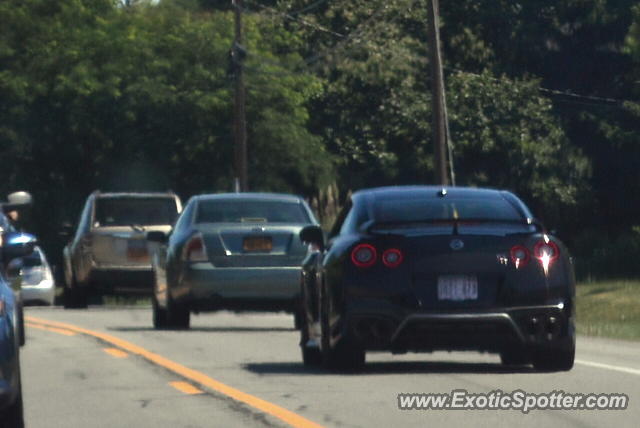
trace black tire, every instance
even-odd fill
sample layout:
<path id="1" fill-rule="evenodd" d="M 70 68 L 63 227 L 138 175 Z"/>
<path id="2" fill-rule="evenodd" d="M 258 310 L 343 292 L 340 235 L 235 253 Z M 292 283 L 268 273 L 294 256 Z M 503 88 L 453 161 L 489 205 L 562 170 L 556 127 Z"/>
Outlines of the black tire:
<path id="1" fill-rule="evenodd" d="M 573 368 L 575 357 L 575 326 L 573 318 L 568 318 L 563 329 L 565 336 L 563 340 L 554 346 L 545 347 L 537 349 L 532 356 L 533 365 L 536 370 L 545 371 L 568 371 Z"/>
<path id="2" fill-rule="evenodd" d="M 306 366 L 318 366 L 322 364 L 323 360 L 322 354 L 320 349 L 316 348 L 308 347 L 304 345 L 301 345 L 301 351 L 303 363 Z"/>
<path id="3" fill-rule="evenodd" d="M 167 316 L 167 327 L 175 329 L 190 329 L 190 310 L 186 305 L 180 304 L 175 303 L 169 295 L 168 299 Z"/>
<path id="4" fill-rule="evenodd" d="M 299 313 L 300 327 L 299 326 L 300 334 L 300 345 L 303 363 L 306 366 L 318 366 L 322 363 L 323 359 L 321 350 L 316 347 L 309 347 L 307 346 L 309 339 L 308 325 L 306 319 L 306 314 L 303 313 Z"/>
<path id="5" fill-rule="evenodd" d="M 76 278 L 71 278 L 72 284 L 66 284 L 64 290 L 64 309 L 86 309 L 88 306 L 88 298 L 86 290 L 82 287 L 79 287 L 75 279 Z"/>
<path id="6" fill-rule="evenodd" d="M 0 428 L 24 428 L 23 404 L 22 395 L 22 391 L 20 371 L 20 366 L 18 362 L 18 374 L 19 378 L 18 383 L 18 394 L 14 402 L 6 408 L 0 412 Z"/>
<path id="7" fill-rule="evenodd" d="M 302 329 L 302 325 L 303 323 L 302 319 L 304 315 L 303 316 L 302 309 L 300 308 L 296 308 L 293 313 L 294 317 L 294 328 L 298 330 Z"/>
<path id="8" fill-rule="evenodd" d="M 0 415 L 0 427 L 5 428 L 24 428 L 23 405 L 22 394 L 20 390 L 19 394 L 16 398 L 15 402 L 2 411 Z"/>
<path id="9" fill-rule="evenodd" d="M 18 342 L 21 347 L 25 345 L 26 341 L 25 325 L 24 318 L 24 310 L 22 301 L 20 300 L 18 304 Z"/>
<path id="10" fill-rule="evenodd" d="M 567 371 L 571 370 L 574 364 L 575 354 L 575 346 L 571 346 L 564 348 L 554 348 L 536 351 L 533 357 L 533 365 L 536 370 L 543 371 Z"/>
<path id="11" fill-rule="evenodd" d="M 152 297 L 153 320 L 153 325 L 155 329 L 164 329 L 168 328 L 168 314 L 166 309 L 160 308 L 156 298 L 155 293 Z"/>
<path id="12" fill-rule="evenodd" d="M 361 371 L 365 364 L 365 352 L 363 348 L 357 345 L 348 337 L 342 337 L 335 347 L 331 347 L 330 340 L 330 330 L 327 313 L 328 313 L 328 302 L 323 298 L 321 305 L 322 309 L 320 317 L 321 321 L 322 347 L 321 352 L 323 365 L 330 370 L 354 372 L 353 371 Z"/>

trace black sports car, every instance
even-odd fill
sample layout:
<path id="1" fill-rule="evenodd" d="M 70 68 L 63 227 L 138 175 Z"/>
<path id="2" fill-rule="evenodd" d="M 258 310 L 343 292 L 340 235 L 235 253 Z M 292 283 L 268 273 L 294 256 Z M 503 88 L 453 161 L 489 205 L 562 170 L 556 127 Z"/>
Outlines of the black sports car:
<path id="1" fill-rule="evenodd" d="M 532 364 L 540 370 L 569 370 L 573 366 L 575 349 L 574 308 L 575 282 L 572 263 L 566 247 L 555 237 L 550 235 L 519 198 L 507 191 L 458 187 L 404 186 L 372 189 L 356 192 L 338 217 L 326 241 L 320 227 L 310 225 L 300 232 L 300 239 L 318 249 L 305 259 L 302 272 L 301 345 L 304 364 L 323 363 L 331 368 L 354 369 L 364 365 L 366 351 L 429 352 L 436 350 L 472 350 L 499 353 L 504 364 Z"/>

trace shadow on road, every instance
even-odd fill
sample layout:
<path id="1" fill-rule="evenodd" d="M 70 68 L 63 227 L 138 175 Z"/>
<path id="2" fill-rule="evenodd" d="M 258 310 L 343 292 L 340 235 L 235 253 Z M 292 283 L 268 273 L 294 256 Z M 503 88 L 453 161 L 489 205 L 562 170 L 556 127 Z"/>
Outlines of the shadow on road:
<path id="1" fill-rule="evenodd" d="M 507 374 L 538 373 L 530 366 L 506 366 L 496 363 L 469 363 L 447 362 L 391 361 L 389 362 L 368 362 L 362 371 L 350 373 L 333 372 L 321 367 L 307 367 L 301 363 L 287 362 L 253 363 L 245 364 L 244 368 L 249 371 L 261 375 L 333 375 L 337 374 L 348 375 L 402 374 L 413 374 L 417 373 L 428 374 L 463 374 L 467 373 L 480 374 Z"/>
<path id="2" fill-rule="evenodd" d="M 267 326 L 263 327 L 257 326 L 253 327 L 249 326 L 226 326 L 222 327 L 194 326 L 187 330 L 181 329 L 177 329 L 173 330 L 169 329 L 165 330 L 156 330 L 152 327 L 126 326 L 116 326 L 114 327 L 108 327 L 108 330 L 122 332 L 134 332 L 157 331 L 173 331 L 185 334 L 191 332 L 208 332 L 231 333 L 256 332 L 290 332 L 297 331 L 292 327 L 271 327 Z"/>

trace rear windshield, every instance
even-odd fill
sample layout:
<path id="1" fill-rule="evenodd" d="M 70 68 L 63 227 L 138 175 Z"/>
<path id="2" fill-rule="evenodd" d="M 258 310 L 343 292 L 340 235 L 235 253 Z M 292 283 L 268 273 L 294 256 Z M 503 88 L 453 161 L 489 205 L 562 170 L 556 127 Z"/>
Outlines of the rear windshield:
<path id="1" fill-rule="evenodd" d="M 196 223 L 248 223 L 253 222 L 276 223 L 309 223 L 310 219 L 302 204 L 296 202 L 243 200 L 205 200 L 199 202 L 196 218 Z"/>
<path id="2" fill-rule="evenodd" d="M 138 197 L 124 197 L 120 198 L 97 198 L 95 204 L 95 216 L 94 221 L 96 226 L 115 226 L 138 225 L 164 225 L 173 224 L 178 214 L 176 202 L 173 198 L 161 197 L 140 198 Z"/>
<path id="3" fill-rule="evenodd" d="M 387 223 L 414 223 L 453 220 L 476 219 L 502 221 L 518 221 L 523 220 L 522 215 L 507 201 L 501 198 L 461 198 L 457 199 L 448 197 L 435 199 L 395 199 L 379 200 L 374 203 L 374 217 L 376 222 Z"/>

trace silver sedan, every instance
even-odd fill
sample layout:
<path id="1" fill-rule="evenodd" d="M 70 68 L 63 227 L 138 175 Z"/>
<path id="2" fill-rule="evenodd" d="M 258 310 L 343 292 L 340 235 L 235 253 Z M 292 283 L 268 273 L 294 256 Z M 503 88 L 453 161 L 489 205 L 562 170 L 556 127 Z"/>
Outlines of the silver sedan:
<path id="1" fill-rule="evenodd" d="M 291 195 L 262 193 L 204 194 L 190 199 L 169 237 L 162 232 L 148 232 L 147 239 L 161 244 L 153 259 L 155 278 L 153 298 L 153 323 L 156 328 L 189 328 L 190 313 L 221 309 L 252 310 L 283 310 L 296 312 L 300 288 L 301 263 L 309 251 L 299 238 L 299 232 L 304 227 L 318 222 L 303 198 Z"/>

